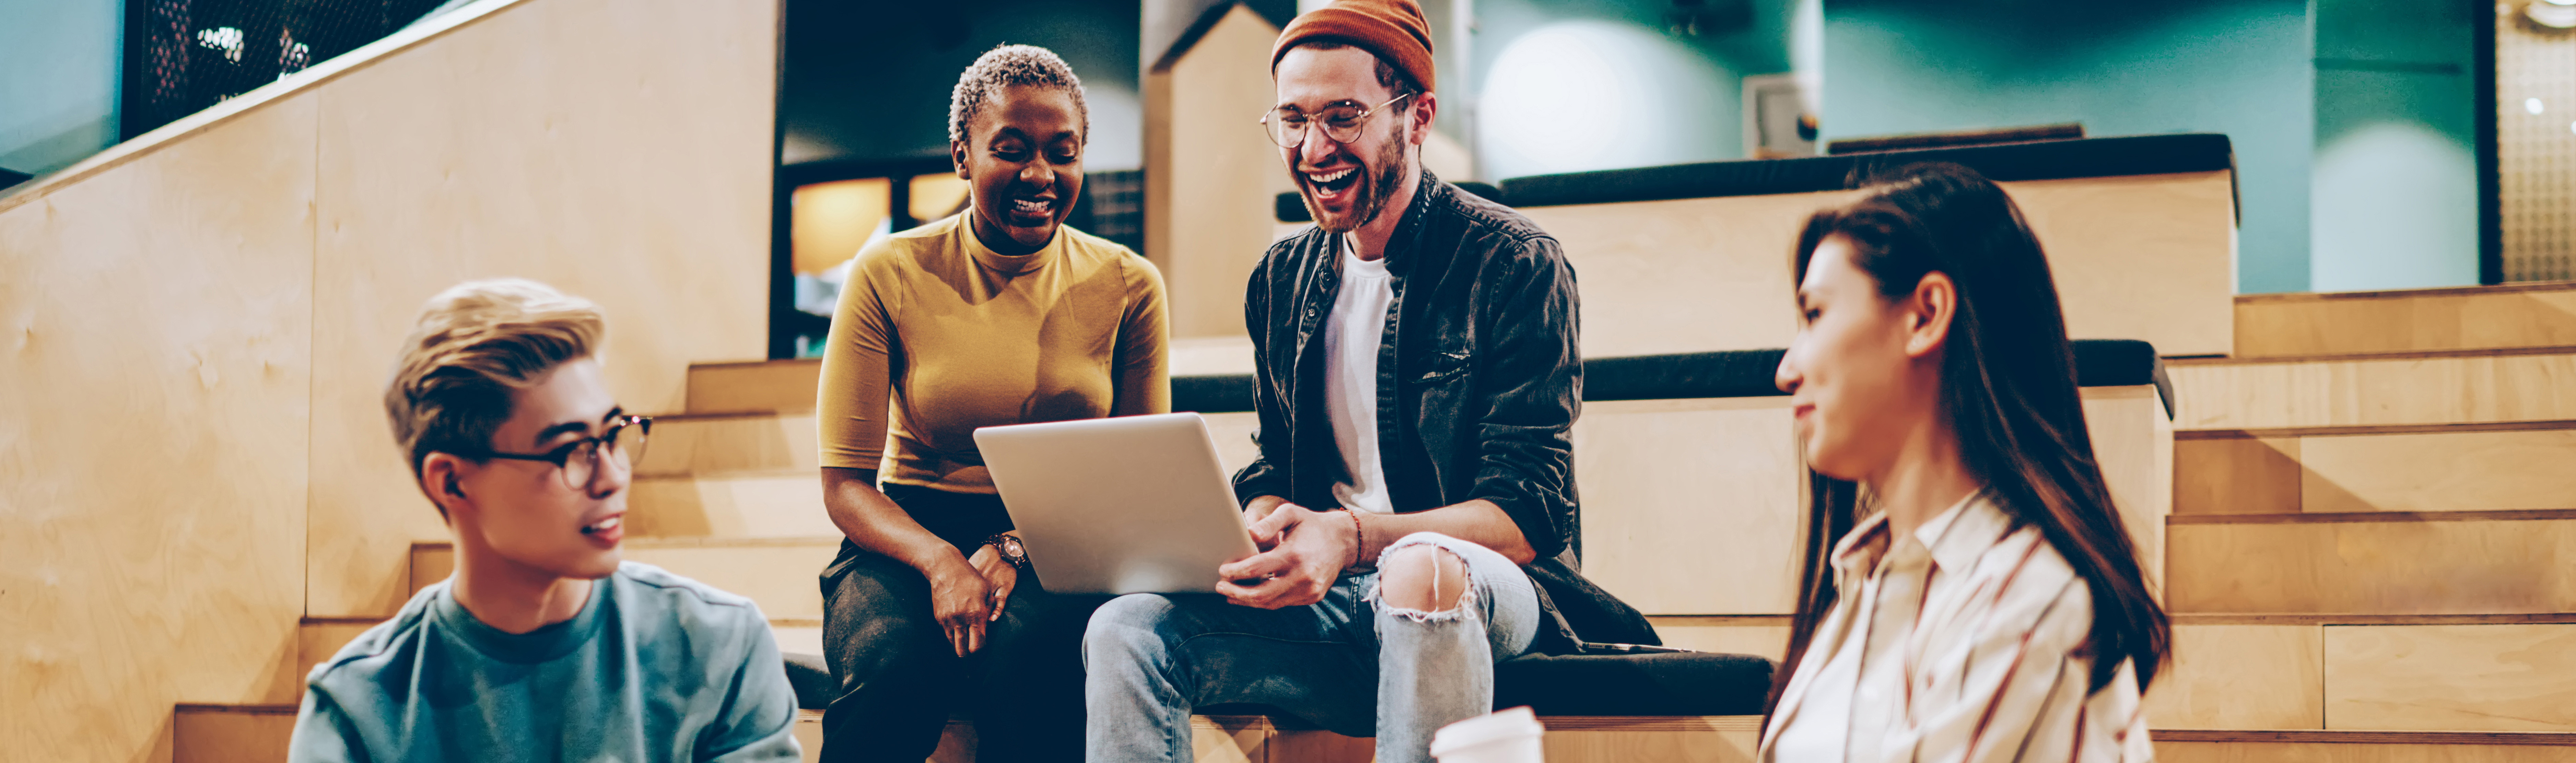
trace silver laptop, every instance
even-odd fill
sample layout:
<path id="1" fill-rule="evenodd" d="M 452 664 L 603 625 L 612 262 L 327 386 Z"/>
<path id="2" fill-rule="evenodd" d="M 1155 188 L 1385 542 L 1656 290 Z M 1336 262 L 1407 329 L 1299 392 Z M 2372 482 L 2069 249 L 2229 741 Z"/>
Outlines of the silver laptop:
<path id="1" fill-rule="evenodd" d="M 1203 418 L 1194 412 L 979 428 L 974 435 L 984 461 L 1045 590 L 1056 593 L 1213 593 L 1219 565 L 1257 553 Z"/>

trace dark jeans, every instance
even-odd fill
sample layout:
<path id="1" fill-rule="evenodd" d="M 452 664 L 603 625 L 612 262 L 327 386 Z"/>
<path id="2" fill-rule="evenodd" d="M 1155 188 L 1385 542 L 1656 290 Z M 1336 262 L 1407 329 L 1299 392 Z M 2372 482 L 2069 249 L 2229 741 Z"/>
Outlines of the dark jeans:
<path id="1" fill-rule="evenodd" d="M 838 555 L 819 580 L 825 604 L 823 649 L 840 692 L 825 711 L 821 760 L 919 763 L 933 753 L 950 712 L 964 708 L 978 724 L 978 759 L 988 761 L 1078 761 L 1082 759 L 1084 703 L 1080 644 L 1088 618 L 1109 596 L 1050 595 L 1024 570 L 998 621 L 989 624 L 981 650 L 960 660 L 933 616 L 929 584 L 918 571 L 900 561 L 862 549 L 845 540 Z M 998 497 L 888 484 L 883 491 L 924 527 L 970 556 L 990 535 L 1012 528 Z"/>

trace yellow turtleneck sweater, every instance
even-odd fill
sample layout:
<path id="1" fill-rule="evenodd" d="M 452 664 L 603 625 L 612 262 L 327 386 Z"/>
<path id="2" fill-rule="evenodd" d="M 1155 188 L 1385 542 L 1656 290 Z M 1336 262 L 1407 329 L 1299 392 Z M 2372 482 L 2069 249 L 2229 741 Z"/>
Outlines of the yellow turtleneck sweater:
<path id="1" fill-rule="evenodd" d="M 1164 412 L 1170 407 L 1164 289 L 1159 272 L 1148 260 L 1117 244 L 1063 225 L 1049 245 L 1028 256 L 1003 256 L 981 244 L 966 221 L 969 211 L 892 236 L 860 252 L 844 287 L 824 358 L 818 402 L 822 466 L 879 470 L 883 481 L 967 493 L 995 493 L 971 434 L 978 427 Z"/>

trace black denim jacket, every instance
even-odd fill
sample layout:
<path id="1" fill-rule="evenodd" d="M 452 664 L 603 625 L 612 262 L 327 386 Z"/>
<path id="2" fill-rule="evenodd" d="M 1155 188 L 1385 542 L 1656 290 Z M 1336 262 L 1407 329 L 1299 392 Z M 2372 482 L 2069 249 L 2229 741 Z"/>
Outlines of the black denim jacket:
<path id="1" fill-rule="evenodd" d="M 1510 209 L 1461 191 L 1427 173 L 1393 236 L 1386 259 L 1395 296 L 1380 344 L 1377 387 L 1378 439 L 1392 504 L 1398 512 L 1422 511 L 1476 499 L 1490 500 L 1509 514 L 1539 558 L 1524 568 L 1538 584 L 1544 616 L 1536 650 L 1571 654 L 1579 641 L 1660 644 L 1643 615 L 1580 576 L 1576 548 L 1579 520 L 1569 428 L 1580 414 L 1582 378 L 1575 276 L 1557 241 Z M 1324 400 L 1324 330 L 1339 291 L 1337 235 L 1313 228 L 1272 245 L 1249 280 L 1244 318 L 1255 348 L 1260 457 L 1233 478 L 1239 501 L 1273 494 L 1312 508 L 1337 506 L 1331 487 L 1347 479 Z"/>

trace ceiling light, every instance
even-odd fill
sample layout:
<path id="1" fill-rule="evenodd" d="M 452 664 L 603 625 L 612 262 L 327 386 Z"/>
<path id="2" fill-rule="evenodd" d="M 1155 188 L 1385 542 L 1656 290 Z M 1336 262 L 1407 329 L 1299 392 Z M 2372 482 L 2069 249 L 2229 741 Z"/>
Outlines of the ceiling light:
<path id="1" fill-rule="evenodd" d="M 2524 106 L 2528 113 L 2536 115 L 2544 113 L 2545 109 L 2545 105 L 2541 99 L 2535 97 L 2526 99 Z"/>
<path id="2" fill-rule="evenodd" d="M 2564 4 L 2558 0 L 2548 0 L 2544 2 L 2534 2 L 2524 7 L 2524 14 L 2535 23 L 2552 28 L 2563 29 L 2576 28 L 2576 0 L 2568 0 Z"/>

